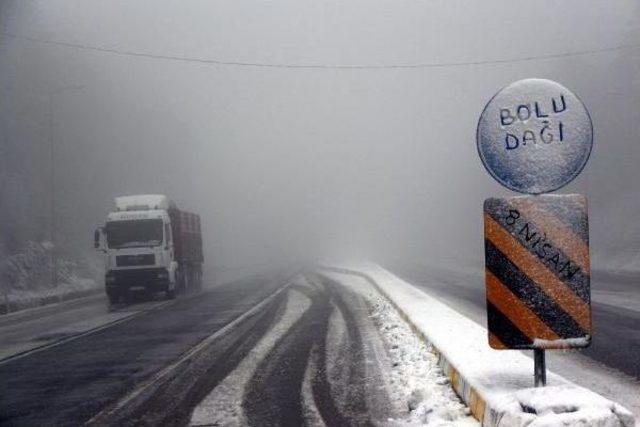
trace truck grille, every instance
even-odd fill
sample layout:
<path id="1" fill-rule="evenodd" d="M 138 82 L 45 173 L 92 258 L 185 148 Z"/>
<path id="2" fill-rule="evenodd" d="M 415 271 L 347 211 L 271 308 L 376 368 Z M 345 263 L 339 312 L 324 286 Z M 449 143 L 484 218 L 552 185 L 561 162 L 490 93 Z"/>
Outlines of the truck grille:
<path id="1" fill-rule="evenodd" d="M 130 266 L 151 265 L 155 264 L 155 254 L 138 254 L 136 255 L 122 255 L 116 256 L 116 266 Z"/>

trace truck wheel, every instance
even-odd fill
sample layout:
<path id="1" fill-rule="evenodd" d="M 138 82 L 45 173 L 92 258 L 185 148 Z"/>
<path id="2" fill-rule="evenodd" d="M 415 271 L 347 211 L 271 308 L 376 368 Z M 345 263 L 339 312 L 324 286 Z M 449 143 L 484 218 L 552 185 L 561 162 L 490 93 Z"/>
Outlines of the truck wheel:
<path id="1" fill-rule="evenodd" d="M 115 305 L 118 301 L 118 296 L 119 295 L 110 293 L 108 294 L 107 294 L 110 306 L 111 305 Z"/>
<path id="2" fill-rule="evenodd" d="M 202 272 L 197 270 L 196 275 L 197 290 L 200 291 L 202 290 Z"/>
<path id="3" fill-rule="evenodd" d="M 170 300 L 172 300 L 176 298 L 176 294 L 175 290 L 167 290 L 166 293 L 166 298 Z"/>
<path id="4" fill-rule="evenodd" d="M 183 274 L 183 291 L 185 295 L 191 293 L 192 282 L 191 277 L 191 273 L 189 267 L 186 267 Z"/>
<path id="5" fill-rule="evenodd" d="M 120 294 L 120 298 L 124 304 L 130 304 L 133 300 L 133 294 L 131 291 L 125 290 Z"/>
<path id="6" fill-rule="evenodd" d="M 182 270 L 183 269 L 177 269 L 175 275 L 176 280 L 176 284 L 175 289 L 176 289 L 178 294 L 185 294 L 185 281 L 184 274 Z"/>

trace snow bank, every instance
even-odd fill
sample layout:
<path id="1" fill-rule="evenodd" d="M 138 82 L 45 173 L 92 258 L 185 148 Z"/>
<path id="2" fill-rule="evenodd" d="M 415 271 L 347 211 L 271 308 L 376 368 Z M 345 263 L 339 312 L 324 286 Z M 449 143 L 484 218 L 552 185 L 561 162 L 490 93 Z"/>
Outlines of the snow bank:
<path id="1" fill-rule="evenodd" d="M 346 265 L 331 263 L 327 268 L 334 271 L 361 276 L 379 288 L 420 336 L 432 346 L 432 350 L 439 359 L 439 364 L 450 379 L 455 390 L 471 409 L 474 416 L 486 426 L 544 426 L 549 427 L 573 425 L 580 426 L 635 426 L 633 415 L 620 405 L 572 383 L 556 374 L 548 373 L 547 378 L 549 386 L 542 389 L 533 389 L 533 361 L 517 351 L 492 350 L 488 345 L 486 329 L 375 264 L 365 263 Z"/>
<path id="2" fill-rule="evenodd" d="M 92 279 L 76 278 L 69 283 L 62 283 L 54 288 L 49 288 L 29 290 L 11 290 L 3 294 L 0 303 L 0 314 L 7 314 L 30 308 L 37 307 L 92 295 L 102 292 L 103 288 Z"/>
<path id="3" fill-rule="evenodd" d="M 28 308 L 35 307 L 93 294 L 99 292 L 101 288 L 94 280 L 79 277 L 77 273 L 78 269 L 76 264 L 61 257 L 57 257 L 56 264 L 57 286 L 52 286 L 51 273 L 51 252 L 53 245 L 49 242 L 39 242 L 29 241 L 20 253 L 9 256 L 0 262 L 0 313 L 4 314 Z"/>
<path id="4" fill-rule="evenodd" d="M 391 426 L 423 425 L 436 426 L 478 426 L 477 421 L 471 417 L 470 410 L 460 400 L 451 387 L 449 379 L 438 364 L 438 359 L 428 348 L 427 344 L 413 333 L 409 324 L 402 319 L 400 314 L 378 290 L 360 277 L 342 275 L 330 273 L 330 277 L 363 296 L 370 308 L 370 315 L 385 342 L 392 367 L 388 372 L 389 378 L 385 381 L 389 396 L 401 410 L 401 416 L 388 420 L 387 424 Z"/>
<path id="5" fill-rule="evenodd" d="M 603 397 L 583 388 L 570 384 L 538 388 L 531 388 L 518 391 L 514 395 L 505 396 L 504 400 L 498 404 L 505 416 L 503 423 L 508 426 L 510 418 L 515 415 L 516 419 L 521 418 L 520 412 L 524 411 L 530 414 L 526 417 L 531 419 L 530 427 L 567 425 L 574 426 L 587 426 L 600 427 L 619 425 L 625 425 L 625 421 L 633 426 L 633 420 L 630 414 L 625 411 L 620 412 L 621 407 Z"/>

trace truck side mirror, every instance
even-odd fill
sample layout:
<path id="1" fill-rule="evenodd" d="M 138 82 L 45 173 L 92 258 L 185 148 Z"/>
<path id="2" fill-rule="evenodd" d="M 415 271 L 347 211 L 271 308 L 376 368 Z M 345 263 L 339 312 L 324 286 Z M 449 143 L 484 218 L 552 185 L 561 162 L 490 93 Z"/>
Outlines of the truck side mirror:
<path id="1" fill-rule="evenodd" d="M 99 250 L 100 246 L 101 231 L 98 227 L 94 232 L 94 248 Z"/>

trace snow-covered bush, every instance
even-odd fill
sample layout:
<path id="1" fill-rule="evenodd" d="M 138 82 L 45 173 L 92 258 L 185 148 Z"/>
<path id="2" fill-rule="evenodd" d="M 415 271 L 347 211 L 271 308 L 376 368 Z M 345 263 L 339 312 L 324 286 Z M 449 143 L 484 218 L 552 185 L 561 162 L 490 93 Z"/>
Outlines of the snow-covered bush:
<path id="1" fill-rule="evenodd" d="M 51 288 L 55 286 L 52 277 L 51 252 L 53 248 L 52 244 L 48 242 L 40 242 L 28 241 L 20 252 L 5 257 L 0 265 L 0 281 L 5 292 L 12 290 L 33 290 Z M 57 283 L 72 283 L 79 278 L 75 274 L 76 264 L 57 256 L 56 263 L 56 269 Z"/>
<path id="2" fill-rule="evenodd" d="M 34 307 L 88 295 L 100 289 L 99 283 L 92 279 L 80 277 L 86 275 L 88 262 L 84 262 L 81 266 L 56 254 L 56 282 L 52 281 L 51 256 L 52 245 L 47 242 L 28 241 L 18 253 L 8 255 L 0 248 L 0 304 L 0 313 L 6 313 L 30 307 Z"/>

